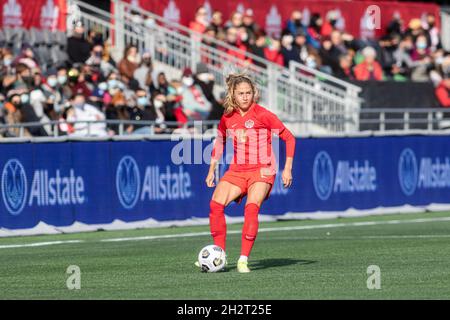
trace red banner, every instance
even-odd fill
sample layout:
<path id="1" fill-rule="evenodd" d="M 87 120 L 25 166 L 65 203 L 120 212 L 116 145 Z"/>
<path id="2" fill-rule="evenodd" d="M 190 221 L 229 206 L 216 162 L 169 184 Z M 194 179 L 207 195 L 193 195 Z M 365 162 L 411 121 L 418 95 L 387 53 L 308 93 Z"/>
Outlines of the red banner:
<path id="1" fill-rule="evenodd" d="M 35 0 L 31 1 L 27 0 L 0 0 L 0 27 L 3 28 L 8 27 L 13 28 L 17 27 L 29 29 L 29 28 L 34 27 L 40 29 L 59 30 L 66 31 L 66 21 L 67 9 L 66 0 Z"/>
<path id="2" fill-rule="evenodd" d="M 388 24 L 392 19 L 394 15 L 399 15 L 407 26 L 410 20 L 415 18 L 424 19 L 426 13 L 433 13 L 439 27 L 439 6 L 432 3 L 402 2 L 392 1 L 362 1 L 314 0 L 229 0 L 225 1 L 221 0 L 129 0 L 127 1 L 138 5 L 144 9 L 155 13 L 173 21 L 178 22 L 186 26 L 193 20 L 198 7 L 204 6 L 208 12 L 210 17 L 214 10 L 220 10 L 223 14 L 224 22 L 226 22 L 234 11 L 244 12 L 248 8 L 253 9 L 255 20 L 261 26 L 270 34 L 277 36 L 284 27 L 293 10 L 300 10 L 303 14 L 304 23 L 309 23 L 309 17 L 314 13 L 319 13 L 325 18 L 328 12 L 332 10 L 338 13 L 337 27 L 350 33 L 357 38 L 377 36 L 382 35 Z M 374 28 L 373 26 L 376 21 L 381 23 Z M 379 17 L 375 16 L 378 11 Z"/>

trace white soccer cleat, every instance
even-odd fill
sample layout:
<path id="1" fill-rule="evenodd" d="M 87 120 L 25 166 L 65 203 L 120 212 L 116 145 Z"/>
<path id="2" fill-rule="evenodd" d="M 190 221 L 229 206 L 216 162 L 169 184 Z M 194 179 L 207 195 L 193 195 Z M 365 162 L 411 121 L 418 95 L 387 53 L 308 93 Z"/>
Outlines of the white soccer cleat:
<path id="1" fill-rule="evenodd" d="M 248 262 L 246 261 L 238 261 L 237 266 L 237 271 L 240 273 L 248 273 L 252 271 L 248 268 Z"/>

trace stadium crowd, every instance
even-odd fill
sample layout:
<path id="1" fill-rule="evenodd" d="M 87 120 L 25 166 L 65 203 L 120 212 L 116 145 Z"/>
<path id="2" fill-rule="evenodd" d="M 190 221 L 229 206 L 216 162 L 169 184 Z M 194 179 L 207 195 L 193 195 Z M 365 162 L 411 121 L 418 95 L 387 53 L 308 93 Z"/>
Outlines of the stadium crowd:
<path id="1" fill-rule="evenodd" d="M 173 79 L 169 81 L 163 72 L 155 73 L 150 52 L 138 52 L 138 48 L 133 45 L 127 46 L 121 60 L 115 62 L 110 54 L 110 49 L 100 33 L 93 30 L 85 37 L 85 29 L 81 22 L 76 22 L 72 36 L 67 39 L 67 58 L 48 68 L 42 68 L 42 58 L 28 43 L 23 43 L 19 52 L 14 52 L 8 44 L 3 44 L 0 50 L 0 124 L 9 124 L 39 122 L 60 121 L 57 132 L 49 125 L 27 127 L 22 133 L 26 136 L 74 135 L 109 136 L 120 133 L 118 123 L 105 124 L 104 120 L 133 120 L 137 122 L 123 126 L 123 134 L 169 133 L 178 127 L 169 128 L 165 122 L 172 121 L 184 123 L 190 120 L 219 120 L 223 109 L 213 94 L 214 79 L 204 64 L 199 63 L 195 72 L 188 68 L 184 69 L 181 79 Z M 0 136 L 9 137 L 19 136 L 21 128 L 0 129 Z M 100 121 L 89 126 L 76 121 Z M 156 125 L 140 124 L 141 121 L 154 121 Z"/>
<path id="2" fill-rule="evenodd" d="M 427 81 L 438 76 L 431 71 L 437 71 L 443 78 L 448 77 L 450 70 L 450 53 L 443 50 L 440 41 L 440 33 L 435 24 L 435 18 L 433 14 L 426 14 L 426 21 L 422 22 L 419 18 L 413 19 L 406 25 L 402 19 L 397 16 L 393 17 L 382 37 L 378 39 L 357 39 L 347 32 L 340 30 L 336 27 L 338 15 L 337 11 L 331 10 L 325 18 L 316 12 L 311 15 L 308 25 L 303 24 L 302 11 L 293 11 L 290 18 L 286 23 L 280 38 L 275 38 L 266 34 L 265 30 L 255 23 L 253 9 L 247 9 L 244 13 L 234 12 L 225 23 L 222 13 L 218 11 L 213 12 L 209 22 L 207 18 L 207 10 L 202 6 L 196 12 L 194 20 L 190 22 L 189 26 L 191 30 L 208 35 L 243 50 L 281 65 L 288 66 L 290 61 L 296 61 L 305 65 L 347 80 L 361 80 Z M 230 50 L 229 54 L 238 54 Z"/>
<path id="3" fill-rule="evenodd" d="M 20 51 L 16 52 L 6 43 L 0 44 L 0 124 L 8 124 L 60 120 L 57 135 L 87 135 L 107 136 L 119 133 L 119 124 L 94 123 L 89 127 L 84 123 L 73 123 L 78 120 L 134 120 L 138 122 L 123 127 L 124 134 L 162 133 L 173 131 L 163 122 L 172 121 L 184 123 L 190 120 L 218 120 L 222 113 L 221 103 L 213 94 L 214 78 L 205 64 L 199 63 L 195 71 L 184 69 L 181 79 L 168 79 L 163 72 L 155 74 L 151 53 L 139 52 L 136 46 L 130 45 L 125 49 L 122 59 L 115 61 L 110 54 L 110 48 L 100 32 L 89 30 L 86 37 L 84 26 L 78 21 L 67 41 L 67 57 L 58 63 L 44 68 L 44 59 L 29 43 L 23 43 Z M 279 39 L 268 36 L 264 30 L 254 22 L 253 11 L 248 8 L 244 14 L 235 11 L 225 23 L 221 11 L 214 11 L 209 22 L 205 8 L 200 7 L 189 25 L 190 29 L 225 42 L 232 46 L 283 66 L 288 66 L 290 61 L 296 61 L 310 67 L 346 80 L 405 81 L 432 81 L 435 85 L 437 98 L 443 107 L 450 107 L 450 54 L 442 48 L 433 15 L 428 14 L 424 23 L 419 19 L 413 19 L 406 25 L 396 16 L 388 26 L 384 36 L 375 40 L 356 39 L 348 33 L 336 28 L 336 13 L 332 11 L 325 17 L 313 13 L 307 26 L 303 24 L 301 11 L 293 11 Z M 55 135 L 51 125 L 43 125 L 25 128 L 24 135 L 39 136 Z M 20 128 L 0 129 L 0 136 L 18 136 Z M 238 50 L 226 49 L 227 53 L 248 60 Z M 157 125 L 152 127 L 138 123 L 142 120 L 156 121 Z M 212 46 L 217 45 L 205 38 L 204 42 Z M 258 64 L 258 60 L 247 62 Z"/>

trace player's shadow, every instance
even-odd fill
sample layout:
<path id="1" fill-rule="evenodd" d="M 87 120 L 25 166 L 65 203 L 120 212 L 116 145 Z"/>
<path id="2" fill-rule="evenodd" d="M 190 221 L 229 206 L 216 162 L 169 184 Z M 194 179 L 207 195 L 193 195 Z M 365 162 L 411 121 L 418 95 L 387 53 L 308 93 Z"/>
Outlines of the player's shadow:
<path id="1" fill-rule="evenodd" d="M 265 259 L 253 261 L 249 263 L 249 266 L 251 270 L 269 269 L 270 268 L 287 266 L 294 265 L 306 265 L 314 263 L 318 262 L 317 261 L 311 260 L 302 260 L 286 258 L 282 259 L 273 258 L 271 259 Z"/>

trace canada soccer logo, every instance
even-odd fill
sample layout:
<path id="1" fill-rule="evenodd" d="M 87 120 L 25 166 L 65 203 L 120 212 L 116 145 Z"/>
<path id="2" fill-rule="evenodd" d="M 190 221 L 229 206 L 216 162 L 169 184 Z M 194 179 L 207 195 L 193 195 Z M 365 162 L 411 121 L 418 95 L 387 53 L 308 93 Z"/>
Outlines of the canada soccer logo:
<path id="1" fill-rule="evenodd" d="M 254 121 L 252 120 L 247 120 L 245 123 L 245 127 L 248 129 L 253 128 L 254 125 Z"/>

